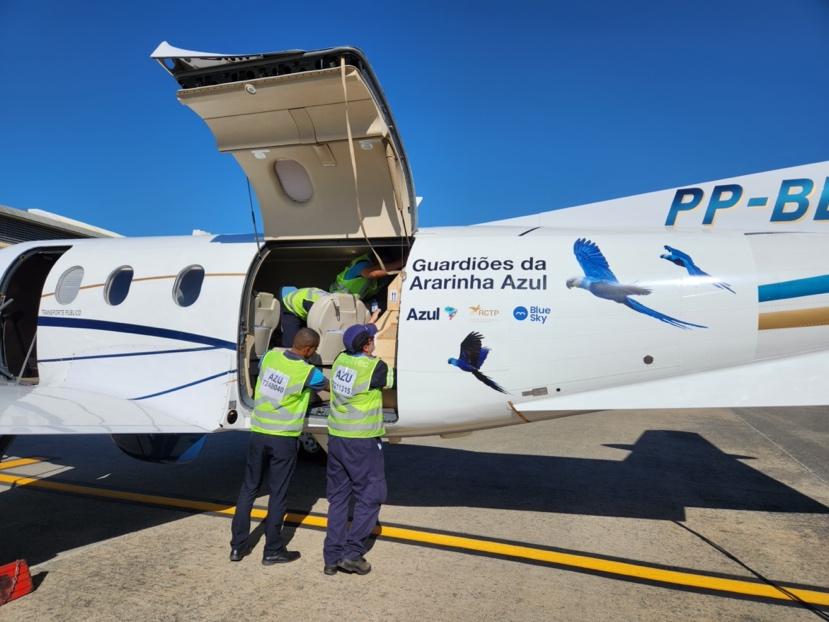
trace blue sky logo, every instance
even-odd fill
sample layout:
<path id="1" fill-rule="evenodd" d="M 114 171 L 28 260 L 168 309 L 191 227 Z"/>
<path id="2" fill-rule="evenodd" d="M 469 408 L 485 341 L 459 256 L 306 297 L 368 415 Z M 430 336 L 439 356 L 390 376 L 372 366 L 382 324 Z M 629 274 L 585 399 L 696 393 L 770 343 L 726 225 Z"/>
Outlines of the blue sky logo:
<path id="1" fill-rule="evenodd" d="M 526 320 L 528 316 L 528 311 L 526 307 L 521 306 L 517 306 L 513 311 L 513 315 L 517 320 L 522 321 Z"/>

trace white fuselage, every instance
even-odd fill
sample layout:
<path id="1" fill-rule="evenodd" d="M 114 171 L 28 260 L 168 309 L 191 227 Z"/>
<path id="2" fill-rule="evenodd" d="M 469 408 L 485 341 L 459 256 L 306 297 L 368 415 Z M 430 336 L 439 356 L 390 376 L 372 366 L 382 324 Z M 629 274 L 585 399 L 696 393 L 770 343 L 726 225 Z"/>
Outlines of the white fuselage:
<path id="1" fill-rule="evenodd" d="M 829 306 L 829 294 L 800 295 L 759 302 L 760 286 L 813 278 L 829 240 L 819 233 L 749 236 L 732 232 L 615 231 L 508 227 L 423 229 L 416 234 L 407 262 L 401 298 L 396 365 L 398 370 L 397 423 L 386 427 L 389 437 L 459 432 L 612 407 L 775 404 L 774 391 L 760 387 L 741 398 L 726 392 L 702 405 L 695 396 L 715 377 L 771 360 L 825 352 L 829 344 L 829 326 L 768 327 L 762 318 Z M 17 258 L 34 248 L 68 246 L 44 280 L 37 315 L 36 357 L 39 376 L 35 385 L 19 384 L 10 378 L 0 390 L 0 434 L 112 432 L 192 432 L 247 428 L 250 408 L 238 370 L 245 337 L 239 330 L 257 252 L 257 243 L 220 236 L 182 238 L 143 238 L 30 243 L 0 250 L 0 271 L 7 274 Z M 705 328 L 676 326 L 566 283 L 585 274 L 574 254 L 574 243 L 581 238 L 597 244 L 619 282 L 649 289 L 651 294 L 630 297 L 660 314 Z M 489 353 L 480 371 L 506 390 L 506 394 L 493 390 L 469 371 L 448 363 L 469 333 L 478 332 Z M 203 267 L 205 275 L 200 294 L 192 306 L 180 307 L 172 296 L 178 273 L 192 264 Z M 120 267 L 131 266 L 135 275 L 125 300 L 115 307 L 104 300 L 109 275 Z M 75 300 L 63 305 L 54 296 L 61 275 L 77 265 L 85 271 Z M 703 279 L 660 257 L 666 244 L 689 253 L 712 277 Z M 819 396 L 778 392 L 780 403 L 815 403 Z M 731 290 L 714 286 L 715 279 L 729 283 Z M 663 382 L 676 382 L 678 388 L 660 389 Z M 231 410 L 239 413 L 232 423 L 226 417 Z"/>

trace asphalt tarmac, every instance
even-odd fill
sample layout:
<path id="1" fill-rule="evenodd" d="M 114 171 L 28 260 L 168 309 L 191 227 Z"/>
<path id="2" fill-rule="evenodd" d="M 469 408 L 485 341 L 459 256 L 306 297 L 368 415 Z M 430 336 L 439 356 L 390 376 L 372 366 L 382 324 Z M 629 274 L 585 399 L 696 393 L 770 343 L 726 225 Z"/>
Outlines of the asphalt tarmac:
<path id="1" fill-rule="evenodd" d="M 829 620 L 829 408 L 681 411 L 614 411 L 488 431 L 457 439 L 423 438 L 385 446 L 389 499 L 381 512 L 382 530 L 367 557 L 374 567 L 370 575 L 322 575 L 325 509 L 323 463 L 301 461 L 289 494 L 289 547 L 303 553 L 296 563 L 267 567 L 260 565 L 262 540 L 242 563 L 229 563 L 230 517 L 241 480 L 247 437 L 240 433 L 213 434 L 197 461 L 180 465 L 145 464 L 123 455 L 107 436 L 17 437 L 0 464 L 0 565 L 23 557 L 32 565 L 37 591 L 0 607 L 0 620 L 226 620 L 231 618 L 317 620 Z"/>

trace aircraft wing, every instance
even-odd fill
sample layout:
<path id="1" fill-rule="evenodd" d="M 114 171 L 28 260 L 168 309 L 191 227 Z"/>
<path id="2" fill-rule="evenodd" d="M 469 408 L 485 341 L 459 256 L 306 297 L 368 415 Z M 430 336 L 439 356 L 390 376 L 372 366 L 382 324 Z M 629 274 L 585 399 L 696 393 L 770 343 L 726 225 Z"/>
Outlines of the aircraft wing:
<path id="1" fill-rule="evenodd" d="M 33 434 L 132 433 L 202 433 L 212 431 L 198 424 L 159 410 L 146 403 L 65 387 L 16 385 L 9 383 L 0 392 L 0 435 Z"/>

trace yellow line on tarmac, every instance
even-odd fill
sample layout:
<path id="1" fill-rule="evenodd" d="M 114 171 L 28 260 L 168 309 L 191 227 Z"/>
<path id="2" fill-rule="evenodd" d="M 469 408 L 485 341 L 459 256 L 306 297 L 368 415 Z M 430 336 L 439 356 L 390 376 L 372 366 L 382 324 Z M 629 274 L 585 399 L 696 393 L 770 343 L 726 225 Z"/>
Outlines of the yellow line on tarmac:
<path id="1" fill-rule="evenodd" d="M 770 585 L 751 581 L 718 577 L 698 573 L 664 569 L 637 563 L 612 560 L 581 554 L 559 552 L 477 538 L 435 533 L 400 527 L 383 526 L 376 530 L 381 537 L 413 543 L 420 543 L 449 549 L 487 554 L 513 559 L 553 564 L 559 567 L 596 572 L 624 579 L 643 580 L 663 585 L 706 590 L 727 594 L 803 603 L 823 607 L 829 606 L 829 591 Z M 232 517 L 235 507 L 215 503 L 100 488 L 71 483 L 50 481 L 33 477 L 0 474 L 0 483 L 107 499 L 122 500 L 184 510 L 210 512 Z M 289 513 L 284 517 L 287 523 L 308 527 L 325 528 L 328 523 L 324 517 Z M 251 518 L 264 519 L 267 514 L 265 509 L 253 508 Z M 23 466 L 17 460 L 1 464 L 7 465 Z"/>
<path id="2" fill-rule="evenodd" d="M 0 461 L 0 470 L 15 468 L 37 463 L 42 462 L 45 458 L 23 458 L 21 459 Z"/>
<path id="3" fill-rule="evenodd" d="M 657 568 L 641 564 L 603 559 L 586 555 L 550 551 L 524 546 L 507 544 L 481 539 L 429 533 L 404 528 L 382 527 L 380 534 L 390 538 L 427 543 L 448 548 L 462 549 L 502 556 L 548 563 L 568 567 L 671 585 L 717 591 L 748 596 L 790 601 L 801 601 L 812 605 L 829 606 L 829 592 L 784 587 L 780 588 L 767 584 Z"/>
<path id="4" fill-rule="evenodd" d="M 100 488 L 63 482 L 51 481 L 34 477 L 0 474 L 0 483 L 4 483 L 19 487 L 28 486 L 39 489 L 77 494 L 86 496 L 118 500 L 123 500 L 187 510 L 196 510 L 229 515 L 233 515 L 234 507 L 221 504 L 138 493 Z M 262 511 L 264 516 L 267 511 Z"/>

